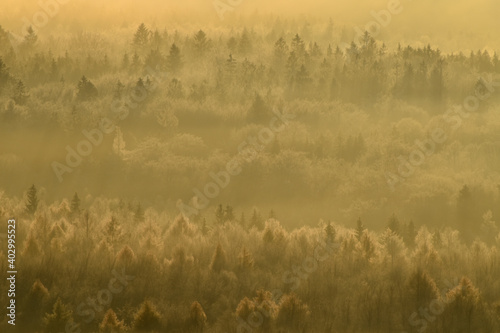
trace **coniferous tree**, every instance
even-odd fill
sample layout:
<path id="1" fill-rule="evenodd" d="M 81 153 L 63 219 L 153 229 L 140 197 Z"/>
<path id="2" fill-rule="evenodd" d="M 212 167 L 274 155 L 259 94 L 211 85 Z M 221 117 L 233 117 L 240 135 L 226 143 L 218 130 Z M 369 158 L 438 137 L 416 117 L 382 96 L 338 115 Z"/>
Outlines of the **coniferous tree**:
<path id="1" fill-rule="evenodd" d="M 388 228 L 394 233 L 398 235 L 401 235 L 401 225 L 398 219 L 395 214 L 392 214 L 388 222 Z"/>
<path id="2" fill-rule="evenodd" d="M 270 108 L 261 96 L 257 93 L 256 93 L 252 104 L 248 112 L 248 120 L 254 122 L 258 123 L 265 122 L 270 115 L 271 115 L 271 111 Z"/>
<path id="3" fill-rule="evenodd" d="M 34 184 L 30 187 L 30 188 L 27 193 L 27 199 L 25 207 L 27 212 L 32 215 L 37 211 L 38 204 L 39 202 L 37 194 L 37 190 Z"/>
<path id="4" fill-rule="evenodd" d="M 250 35 L 246 28 L 245 28 L 242 33 L 238 44 L 238 48 L 240 53 L 244 54 L 248 54 L 252 49 L 252 44 L 250 39 Z"/>
<path id="5" fill-rule="evenodd" d="M 255 227 L 259 230 L 262 230 L 263 226 L 263 222 L 261 217 L 257 210 L 257 209 L 254 208 L 251 220 L 251 224 L 250 225 L 251 227 Z"/>
<path id="6" fill-rule="evenodd" d="M 72 319 L 72 313 L 65 304 L 64 305 L 59 297 L 53 307 L 52 313 L 46 314 L 43 320 L 44 332 L 50 333 L 57 332 L 65 332 L 67 322 Z"/>
<path id="7" fill-rule="evenodd" d="M 121 322 L 118 318 L 115 312 L 111 309 L 109 309 L 104 316 L 99 326 L 99 333 L 122 333 L 126 332 L 126 328 L 123 319 Z"/>
<path id="8" fill-rule="evenodd" d="M 234 221 L 235 218 L 232 206 L 228 205 L 226 205 L 226 207 L 224 211 L 224 220 L 227 221 Z"/>
<path id="9" fill-rule="evenodd" d="M 282 37 L 281 37 L 275 42 L 274 47 L 274 56 L 275 66 L 282 67 L 285 63 L 285 61 L 289 52 L 289 48 L 284 38 Z"/>
<path id="10" fill-rule="evenodd" d="M 238 257 L 239 261 L 239 267 L 242 271 L 247 272 L 253 268 L 254 264 L 254 259 L 251 253 L 244 247 L 243 247 L 241 252 Z"/>
<path id="11" fill-rule="evenodd" d="M 169 53 L 167 57 L 167 68 L 170 72 L 174 73 L 178 73 L 182 68 L 183 63 L 182 62 L 182 57 L 180 51 L 180 49 L 176 46 L 175 42 L 171 47 Z"/>
<path id="12" fill-rule="evenodd" d="M 20 314 L 21 320 L 19 320 L 19 326 L 24 328 L 24 329 L 33 331 L 37 329 L 42 326 L 42 322 L 43 318 L 41 318 L 42 310 L 44 306 L 50 295 L 48 290 L 42 283 L 38 278 L 33 284 L 24 303 L 25 303 L 24 311 Z"/>
<path id="13" fill-rule="evenodd" d="M 206 51 L 207 51 L 209 42 L 207 38 L 205 33 L 201 30 L 200 30 L 195 34 L 194 39 L 194 45 L 195 51 L 197 56 L 201 57 L 201 56 L 205 55 Z"/>
<path id="14" fill-rule="evenodd" d="M 224 269 L 226 268 L 226 264 L 227 260 L 226 258 L 226 254 L 222 247 L 220 243 L 217 246 L 211 261 L 210 265 L 210 269 L 214 272 L 219 272 Z"/>
<path id="15" fill-rule="evenodd" d="M 161 327 L 161 317 L 155 306 L 149 301 L 145 301 L 141 304 L 140 308 L 134 316 L 134 319 L 132 323 L 132 328 L 137 332 L 153 332 L 159 330 Z"/>
<path id="16" fill-rule="evenodd" d="M 76 215 L 80 213 L 80 200 L 76 191 L 71 201 L 71 207 L 70 205 L 71 213 L 71 214 Z"/>
<path id="17" fill-rule="evenodd" d="M 114 243 L 121 235 L 121 227 L 118 222 L 116 218 L 113 216 L 111 216 L 110 220 L 105 224 L 104 233 L 106 237 L 110 244 L 114 244 Z"/>
<path id="18" fill-rule="evenodd" d="M 38 40 L 38 37 L 34 30 L 32 26 L 29 26 L 27 30 L 27 34 L 24 36 L 23 45 L 27 50 L 32 50 L 36 44 Z"/>
<path id="19" fill-rule="evenodd" d="M 84 76 L 82 76 L 82 77 L 78 84 L 77 89 L 78 89 L 77 94 L 77 99 L 81 101 L 85 101 L 93 99 L 97 97 L 98 95 L 98 91 L 94 84 Z"/>
<path id="20" fill-rule="evenodd" d="M 356 232 L 356 236 L 358 240 L 361 240 L 361 237 L 365 229 L 365 228 L 360 218 L 358 218 L 357 223 Z"/>
<path id="21" fill-rule="evenodd" d="M 12 97 L 12 98 L 17 105 L 24 105 L 28 102 L 29 95 L 26 91 L 24 84 L 21 80 L 19 80 L 16 85 L 14 89 L 14 93 Z"/>
<path id="22" fill-rule="evenodd" d="M 329 221 L 325 228 L 326 237 L 326 241 L 329 243 L 334 242 L 335 240 L 336 235 L 336 231 L 334 227 L 332 225 Z"/>
<path id="23" fill-rule="evenodd" d="M 0 58 L 0 94 L 3 91 L 10 81 L 11 80 L 11 76 L 9 71 L 7 67 L 2 58 L 1 56 Z"/>
<path id="24" fill-rule="evenodd" d="M 219 204 L 216 209 L 215 212 L 215 219 L 217 224 L 223 224 L 225 220 L 224 217 L 224 210 L 222 204 Z"/>
<path id="25" fill-rule="evenodd" d="M 149 29 L 147 29 L 146 25 L 143 23 L 141 23 L 133 37 L 133 44 L 138 50 L 142 49 L 149 43 L 150 33 Z"/>

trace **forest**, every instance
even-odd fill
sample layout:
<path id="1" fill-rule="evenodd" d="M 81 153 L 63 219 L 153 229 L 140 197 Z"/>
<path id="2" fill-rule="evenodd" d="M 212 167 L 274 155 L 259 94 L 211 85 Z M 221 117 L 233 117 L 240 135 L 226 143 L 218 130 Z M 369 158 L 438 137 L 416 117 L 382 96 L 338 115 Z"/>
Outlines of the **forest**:
<path id="1" fill-rule="evenodd" d="M 491 35 L 479 37 L 432 35 L 420 39 L 380 36 L 333 19 L 254 14 L 238 21 L 232 19 L 239 7 L 232 8 L 224 24 L 182 23 L 182 14 L 168 22 L 154 20 L 132 21 L 124 14 L 123 23 L 98 23 L 99 12 L 89 14 L 88 30 L 56 17 L 57 27 L 28 26 L 20 34 L 0 12 L 0 245 L 0 269 L 8 272 L 6 222 L 15 217 L 17 253 L 17 324 L 13 332 L 43 333 L 118 332 L 280 332 L 430 332 L 500 332 L 500 230 L 495 221 L 500 214 L 500 64 L 497 39 L 472 50 Z M 8 304 L 8 279 L 0 281 L 0 305 Z M 5 315 L 0 321 L 1 332 L 12 330 Z"/>
<path id="2" fill-rule="evenodd" d="M 96 198 L 88 207 L 76 192 L 72 198 L 48 204 L 39 201 L 37 188 L 33 186 L 27 191 L 26 200 L 10 199 L 4 195 L 0 198 L 2 219 L 10 214 L 21 217 L 17 229 L 17 243 L 21 245 L 18 258 L 21 274 L 18 279 L 19 332 L 498 332 L 500 321 L 500 234 L 490 242 L 477 239 L 470 243 L 463 242 L 460 232 L 450 228 L 430 230 L 427 226 L 416 227 L 413 222 L 405 223 L 394 215 L 388 219 L 385 230 L 378 232 L 368 229 L 360 218 L 351 228 L 334 222 L 321 220 L 316 225 L 287 230 L 273 211 L 265 215 L 256 209 L 248 215 L 229 206 L 217 208 L 214 214 L 198 222 L 118 199 Z M 6 271 L 8 257 L 2 252 L 0 267 Z"/>

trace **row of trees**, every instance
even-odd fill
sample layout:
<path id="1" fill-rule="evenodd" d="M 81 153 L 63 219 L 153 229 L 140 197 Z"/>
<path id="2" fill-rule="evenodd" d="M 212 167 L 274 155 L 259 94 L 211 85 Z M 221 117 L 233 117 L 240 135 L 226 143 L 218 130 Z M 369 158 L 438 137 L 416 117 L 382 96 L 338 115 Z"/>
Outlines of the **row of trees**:
<path id="1" fill-rule="evenodd" d="M 477 236 L 487 243 L 494 244 L 496 235 L 500 232 L 493 218 L 493 214 L 491 210 L 484 212 L 478 201 L 482 198 L 474 195 L 468 186 L 464 185 L 458 193 L 456 205 L 456 223 L 455 228 L 462 233 L 462 240 L 471 243 Z M 223 225 L 227 223 L 236 223 L 246 230 L 254 228 L 263 231 L 266 219 L 276 219 L 276 213 L 272 208 L 267 216 L 262 216 L 258 209 L 254 208 L 249 218 L 242 212 L 238 215 L 232 206 L 219 204 L 215 207 L 213 216 L 207 215 L 201 212 L 192 217 L 193 222 L 199 224 L 202 231 L 205 235 L 211 227 Z M 406 222 L 400 220 L 395 213 L 387 219 L 386 228 L 403 239 L 407 247 L 413 248 L 417 232 L 413 219 Z M 33 216 L 37 213 L 39 201 L 36 188 L 33 184 L 25 194 L 25 209 L 21 212 Z M 76 192 L 69 202 L 66 218 L 85 217 L 88 221 L 88 211 L 81 207 L 81 200 Z M 128 203 L 127 209 L 132 212 L 136 223 L 144 222 L 145 217 L 143 208 L 140 202 L 135 205 Z M 359 217 L 356 223 L 356 237 L 360 240 L 363 232 L 367 229 Z M 443 226 L 439 226 L 434 236 L 437 242 L 440 242 L 440 230 Z M 477 216 L 481 216 L 482 220 L 478 220 Z M 115 217 L 110 220 L 114 223 Z M 123 201 L 119 205 L 124 206 Z"/>
<path id="2" fill-rule="evenodd" d="M 17 216 L 18 270 L 23 273 L 16 284 L 20 332 L 52 332 L 64 330 L 67 325 L 80 325 L 82 332 L 151 332 L 164 330 L 174 332 L 207 332 L 249 330 L 275 332 L 361 331 L 368 332 L 427 329 L 432 332 L 495 332 L 500 324 L 497 276 L 500 272 L 500 236 L 490 246 L 479 240 L 469 245 L 463 244 L 457 231 L 450 229 L 429 231 L 425 226 L 417 227 L 412 223 L 403 224 L 394 216 L 389 219 L 388 228 L 381 232 L 370 231 L 360 219 L 350 228 L 322 221 L 315 227 L 286 230 L 271 212 L 260 230 L 257 226 L 242 227 L 230 206 L 218 206 L 213 216 L 204 221 L 191 221 L 181 216 L 173 217 L 168 213 L 125 203 L 117 199 L 94 199 L 86 208 L 76 193 L 70 200 L 47 204 L 38 202 L 35 188 L 30 188 L 26 201 L 1 196 L 2 216 Z M 6 268 L 6 253 L 1 253 L 0 267 Z M 0 325 L 7 325 L 5 318 Z"/>
<path id="3" fill-rule="evenodd" d="M 447 80 L 447 70 L 452 68 L 455 73 L 482 72 L 500 72 L 500 63 L 496 53 L 492 55 L 485 51 L 472 52 L 468 57 L 461 53 L 445 55 L 430 46 L 419 48 L 399 46 L 396 50 L 389 50 L 384 44 L 380 45 L 366 32 L 360 40 L 360 45 L 353 42 L 348 48 L 340 49 L 333 41 L 324 46 L 313 41 L 307 42 L 297 33 L 289 40 L 281 36 L 277 41 L 269 43 L 256 34 L 245 29 L 239 34 L 230 37 L 210 38 L 202 29 L 190 36 L 172 36 L 151 31 L 142 23 L 131 39 L 130 47 L 122 54 L 99 56 L 92 54 L 101 50 L 86 50 L 85 56 L 67 53 L 57 56 L 46 50 L 32 30 L 27 32 L 24 41 L 39 50 L 9 59 L 6 67 L 3 59 L 0 63 L 0 89 L 10 81 L 13 87 L 20 82 L 32 89 L 42 83 L 66 81 L 74 82 L 83 76 L 97 78 L 110 74 L 125 73 L 142 74 L 145 68 L 165 71 L 182 83 L 192 70 L 200 71 L 196 82 L 188 79 L 191 88 L 206 80 L 217 90 L 241 94 L 240 89 L 258 90 L 286 88 L 284 97 L 291 99 L 340 100 L 360 104 L 371 103 L 389 95 L 413 103 L 428 105 L 443 103 L 448 98 L 461 98 L 463 81 Z M 8 43 L 8 32 L 0 30 L 3 40 Z M 267 52 L 258 52 L 254 50 L 266 48 Z M 238 91 L 231 86 L 237 82 Z"/>

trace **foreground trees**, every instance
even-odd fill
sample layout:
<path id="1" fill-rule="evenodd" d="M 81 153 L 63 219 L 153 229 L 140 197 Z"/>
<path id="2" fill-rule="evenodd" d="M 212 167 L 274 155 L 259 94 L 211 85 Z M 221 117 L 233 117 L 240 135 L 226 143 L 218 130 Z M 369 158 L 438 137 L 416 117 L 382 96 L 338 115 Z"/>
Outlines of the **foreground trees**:
<path id="1" fill-rule="evenodd" d="M 263 222 L 264 227 L 242 224 L 239 220 L 223 218 L 229 210 L 232 216 L 242 214 L 235 209 L 220 206 L 212 217 L 193 220 L 180 216 L 170 220 L 167 214 L 136 204 L 100 198 L 86 203 L 85 214 L 75 214 L 80 203 L 76 193 L 71 200 L 38 207 L 34 217 L 26 214 L 27 224 L 19 223 L 20 247 L 19 264 L 24 276 L 17 282 L 23 301 L 19 306 L 20 319 L 29 320 L 18 327 L 23 332 L 41 331 L 48 332 L 64 331 L 66 325 L 80 325 L 82 332 L 204 332 L 235 331 L 276 332 L 361 331 L 366 332 L 427 330 L 431 332 L 493 332 L 499 324 L 497 314 L 499 286 L 493 282 L 500 272 L 500 243 L 488 247 L 478 239 L 469 246 L 456 237 L 456 231 L 448 229 L 430 233 L 425 227 L 417 228 L 414 245 L 410 246 L 398 235 L 394 215 L 390 220 L 392 229 L 376 232 L 364 226 L 360 219 L 351 229 L 330 222 L 288 231 L 273 217 Z M 24 208 L 22 202 L 5 207 L 9 211 Z M 0 254 L 0 266 L 7 258 Z M 89 232 L 86 218 L 93 227 Z M 81 286 L 75 292 L 74 284 Z"/>

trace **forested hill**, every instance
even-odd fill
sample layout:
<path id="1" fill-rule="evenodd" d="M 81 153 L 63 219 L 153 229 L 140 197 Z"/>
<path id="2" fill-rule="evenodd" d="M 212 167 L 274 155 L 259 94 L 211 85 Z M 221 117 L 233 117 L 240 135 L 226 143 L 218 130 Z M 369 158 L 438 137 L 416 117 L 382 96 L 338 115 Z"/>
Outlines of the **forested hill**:
<path id="1" fill-rule="evenodd" d="M 69 33 L 48 36 L 30 29 L 18 40 L 6 29 L 0 30 L 0 185 L 8 195 L 20 196 L 32 183 L 43 190 L 46 202 L 68 198 L 76 192 L 85 197 L 107 196 L 144 203 L 148 207 L 165 207 L 178 214 L 178 200 L 190 205 L 197 189 L 201 191 L 240 151 L 241 144 L 265 130 L 276 115 L 291 114 L 287 127 L 259 146 L 258 154 L 241 165 L 241 169 L 200 214 L 210 215 L 219 203 L 250 211 L 254 205 L 265 211 L 276 209 L 292 227 L 323 218 L 354 222 L 360 216 L 372 227 L 382 227 L 394 212 L 407 222 L 458 227 L 464 209 L 471 223 L 482 223 L 484 214 L 489 211 L 498 216 L 499 115 L 497 89 L 500 64 L 497 54 L 485 49 L 469 52 L 442 53 L 436 45 L 387 45 L 366 33 L 351 42 L 341 27 L 328 20 L 305 29 L 297 29 L 285 21 L 277 20 L 260 28 L 185 30 L 154 28 L 146 23 L 129 30 Z"/>

